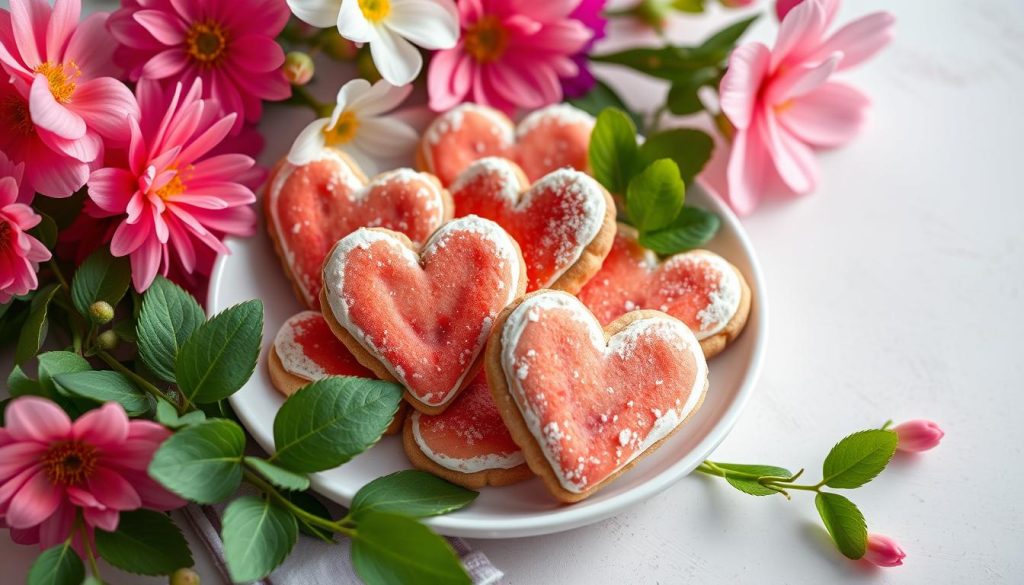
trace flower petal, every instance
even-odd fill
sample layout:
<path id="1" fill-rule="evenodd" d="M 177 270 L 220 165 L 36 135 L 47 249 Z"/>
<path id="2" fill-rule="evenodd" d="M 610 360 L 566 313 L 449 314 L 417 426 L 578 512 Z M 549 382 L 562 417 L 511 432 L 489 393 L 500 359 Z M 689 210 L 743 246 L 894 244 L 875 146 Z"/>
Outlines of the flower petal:
<path id="1" fill-rule="evenodd" d="M 232 42 L 231 51 L 233 56 L 237 56 L 236 63 L 245 70 L 260 73 L 269 72 L 278 69 L 284 64 L 285 56 L 281 46 L 271 38 L 265 36 L 249 34 L 239 37 Z"/>
<path id="2" fill-rule="evenodd" d="M 77 26 L 81 13 L 81 5 L 80 0 L 56 0 L 48 24 L 46 36 L 46 54 L 48 58 L 54 58 L 62 53 L 70 36 Z"/>
<path id="3" fill-rule="evenodd" d="M 124 123 L 127 117 L 140 117 L 139 107 L 134 96 L 125 85 L 111 77 L 103 77 L 83 82 L 77 87 L 73 104 L 73 111 L 83 118 L 90 129 L 96 131 L 100 136 L 120 144 L 127 144 L 130 134 L 130 128 Z"/>
<path id="4" fill-rule="evenodd" d="M 727 169 L 728 199 L 731 206 L 739 215 L 747 215 L 755 209 L 766 189 L 769 157 L 762 134 L 762 123 L 757 116 L 747 128 L 736 133 L 730 153 Z"/>
<path id="5" fill-rule="evenodd" d="M 838 70 L 844 70 L 855 66 L 869 59 L 886 46 L 893 38 L 892 29 L 896 18 L 889 12 L 876 12 L 868 15 L 849 23 L 829 37 L 819 49 L 815 52 L 814 57 L 828 55 L 835 51 L 843 52 L 843 58 L 839 64 Z"/>
<path id="6" fill-rule="evenodd" d="M 769 105 L 785 107 L 785 102 L 799 97 L 825 84 L 836 68 L 843 55 L 837 52 L 833 54 L 823 61 L 816 64 L 811 63 L 797 65 L 776 76 L 772 81 L 764 93 L 764 102 Z"/>
<path id="7" fill-rule="evenodd" d="M 394 109 L 399 105 L 409 96 L 413 89 L 411 85 L 396 87 L 381 79 L 361 95 L 352 96 L 345 109 L 357 112 L 360 118 L 366 118 L 376 116 Z"/>
<path id="8" fill-rule="evenodd" d="M 103 447 L 109 445 L 116 445 L 124 441 L 128 435 L 128 418 L 122 406 L 116 402 L 107 402 L 99 408 L 87 412 L 73 422 L 72 433 L 75 438 L 98 447 Z"/>
<path id="9" fill-rule="evenodd" d="M 172 47 L 155 55 L 148 60 L 143 67 L 141 75 L 142 77 L 156 80 L 170 78 L 182 71 L 188 63 L 188 59 L 184 50 L 179 47 Z"/>
<path id="10" fill-rule="evenodd" d="M 736 48 L 730 57 L 727 71 L 720 84 L 720 102 L 722 110 L 737 129 L 745 129 L 750 125 L 762 84 L 767 74 L 771 54 L 767 47 L 760 43 L 749 43 Z"/>
<path id="11" fill-rule="evenodd" d="M 771 70 L 776 71 L 782 63 L 789 61 L 798 61 L 805 55 L 818 46 L 826 26 L 826 14 L 820 3 L 816 0 L 806 0 L 795 7 L 787 14 L 780 25 L 775 44 L 771 52 Z"/>
<path id="12" fill-rule="evenodd" d="M 454 47 L 459 37 L 459 23 L 457 10 L 453 2 L 425 2 L 421 0 L 391 0 L 391 12 L 386 21 L 386 26 L 396 33 L 414 44 L 429 50 L 449 49 Z"/>
<path id="13" fill-rule="evenodd" d="M 94 171 L 90 176 L 88 182 L 88 197 L 97 204 L 103 210 L 114 213 L 123 213 L 127 206 L 128 202 L 137 188 L 136 178 L 127 170 L 116 168 L 105 168 Z"/>
<path id="14" fill-rule="evenodd" d="M 295 139 L 287 156 L 288 163 L 298 166 L 304 165 L 316 159 L 326 145 L 324 132 L 329 122 L 325 117 L 313 121 L 304 128 Z"/>
<path id="15" fill-rule="evenodd" d="M 87 481 L 88 491 L 104 506 L 117 510 L 132 510 L 141 507 L 141 499 L 138 493 L 132 486 L 121 474 L 103 467 L 97 467 Z"/>
<path id="16" fill-rule="evenodd" d="M 116 530 L 119 522 L 119 511 L 110 509 L 86 508 L 83 512 L 83 518 L 86 523 L 91 526 L 108 532 L 112 532 Z"/>
<path id="17" fill-rule="evenodd" d="M 46 472 L 40 469 L 24 483 L 11 500 L 4 521 L 13 528 L 26 529 L 39 524 L 52 515 L 57 509 L 63 497 L 63 490 L 53 485 L 47 477 Z"/>
<path id="18" fill-rule="evenodd" d="M 342 3 L 341 0 L 287 0 L 288 6 L 295 15 L 301 20 L 313 26 L 321 28 L 329 28 L 335 25 L 338 21 Z"/>
<path id="19" fill-rule="evenodd" d="M 25 396 L 14 399 L 7 407 L 5 413 L 5 420 L 6 428 L 13 439 L 21 441 L 31 440 L 46 443 L 69 438 L 71 431 L 71 421 L 67 414 L 54 403 L 42 398 L 31 396 Z"/>
<path id="20" fill-rule="evenodd" d="M 22 59 L 29 69 L 33 69 L 46 60 L 45 45 L 47 24 L 51 13 L 51 8 L 45 0 L 23 0 L 10 3 L 11 20 L 15 36 L 15 42 Z"/>
<path id="21" fill-rule="evenodd" d="M 65 139 L 74 140 L 82 138 L 86 132 L 86 125 L 83 119 L 55 99 L 51 91 L 47 78 L 41 74 L 37 74 L 32 83 L 29 95 L 29 109 L 32 121 L 37 127 L 47 130 Z"/>
<path id="22" fill-rule="evenodd" d="M 0 485 L 33 465 L 38 465 L 40 456 L 49 448 L 44 443 L 26 441 L 14 443 L 0 447 Z"/>
<path id="23" fill-rule="evenodd" d="M 810 148 L 779 125 L 774 114 L 766 113 L 764 117 L 768 150 L 774 162 L 774 166 L 780 177 L 789 189 L 798 194 L 805 194 L 814 190 L 817 183 L 817 166 L 815 162 L 813 153 Z"/>
<path id="24" fill-rule="evenodd" d="M 422 57 L 419 51 L 410 43 L 402 37 L 387 29 L 380 29 L 380 33 L 377 38 L 370 43 L 370 49 L 374 64 L 383 78 L 393 85 L 399 86 L 411 83 L 419 73 L 422 67 Z M 345 0 L 350 3 L 355 0 Z"/>
<path id="25" fill-rule="evenodd" d="M 113 55 L 118 43 L 111 41 L 111 33 L 107 30 L 108 14 L 97 12 L 86 17 L 77 27 L 71 37 L 64 54 L 64 61 L 74 61 L 81 71 L 84 78 L 89 79 L 108 76 L 113 77 L 119 76 L 121 72 L 119 68 L 113 61 Z"/>
<path id="26" fill-rule="evenodd" d="M 152 36 L 165 45 L 174 46 L 182 44 L 185 39 L 185 32 L 183 22 L 179 19 L 173 16 L 171 12 L 165 10 L 145 9 L 136 11 L 133 15 L 134 20 L 144 27 Z"/>
<path id="27" fill-rule="evenodd" d="M 840 83 L 830 82 L 792 102 L 787 108 L 777 114 L 780 123 L 797 137 L 810 144 L 820 147 L 828 148 L 842 146 L 854 138 L 863 129 L 870 100 L 858 90 Z"/>
<path id="28" fill-rule="evenodd" d="M 354 42 L 361 43 L 371 42 L 377 38 L 377 32 L 362 12 L 357 0 L 341 0 L 339 9 L 334 15 L 337 28 L 341 36 Z M 335 0 L 330 0 L 327 4 L 334 4 Z"/>

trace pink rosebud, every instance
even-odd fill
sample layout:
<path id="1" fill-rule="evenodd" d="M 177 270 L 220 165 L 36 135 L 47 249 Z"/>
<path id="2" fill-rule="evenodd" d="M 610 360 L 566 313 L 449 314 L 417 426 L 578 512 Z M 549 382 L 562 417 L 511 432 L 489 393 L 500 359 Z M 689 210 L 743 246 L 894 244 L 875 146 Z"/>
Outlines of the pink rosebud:
<path id="1" fill-rule="evenodd" d="M 742 8 L 750 6 L 754 4 L 758 0 L 720 0 L 722 5 L 728 8 Z"/>
<path id="2" fill-rule="evenodd" d="M 775 9 L 778 20 L 781 22 L 789 11 L 802 2 L 804 0 L 776 0 Z"/>
<path id="3" fill-rule="evenodd" d="M 878 534 L 869 534 L 864 559 L 873 564 L 882 567 L 892 567 L 902 565 L 906 555 L 895 540 L 887 536 Z"/>
<path id="4" fill-rule="evenodd" d="M 916 419 L 899 424 L 891 428 L 898 434 L 898 449 L 907 452 L 920 452 L 932 449 L 937 446 L 945 434 L 935 422 L 923 419 Z"/>

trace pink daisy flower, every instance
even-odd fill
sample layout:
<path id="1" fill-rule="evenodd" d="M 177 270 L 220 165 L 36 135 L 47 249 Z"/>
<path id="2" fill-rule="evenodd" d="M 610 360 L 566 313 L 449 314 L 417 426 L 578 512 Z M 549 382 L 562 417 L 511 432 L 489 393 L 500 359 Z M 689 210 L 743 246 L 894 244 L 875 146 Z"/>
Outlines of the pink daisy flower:
<path id="1" fill-rule="evenodd" d="M 464 101 L 470 101 L 491 106 L 512 115 L 517 108 L 532 109 L 561 101 L 563 94 L 561 80 L 575 78 L 579 73 L 579 67 L 572 57 L 582 50 L 594 33 L 582 23 L 570 17 L 582 0 L 551 0 L 543 2 L 528 0 L 458 0 L 462 32 L 459 42 L 454 48 L 437 52 L 432 58 L 428 74 L 428 88 L 431 108 L 437 111 L 446 110 Z"/>
<path id="2" fill-rule="evenodd" d="M 37 274 L 39 263 L 50 259 L 51 254 L 41 242 L 26 232 L 37 225 L 42 219 L 27 204 L 32 192 L 24 191 L 20 186 L 24 165 L 12 163 L 3 152 L 0 152 L 0 303 L 7 303 L 14 295 L 23 295 L 38 287 Z"/>
<path id="3" fill-rule="evenodd" d="M 219 253 L 229 253 L 219 234 L 250 235 L 255 232 L 254 192 L 238 182 L 255 165 L 252 157 L 235 153 L 211 155 L 211 151 L 227 136 L 235 122 L 236 114 L 222 117 L 216 102 L 201 99 L 202 81 L 197 79 L 187 91 L 178 83 L 172 94 L 163 92 L 157 82 L 145 79 L 138 83 L 137 95 L 142 115 L 140 123 L 130 120 L 132 135 L 127 163 L 94 171 L 89 178 L 89 196 L 96 205 L 90 209 L 97 215 L 122 216 L 110 243 L 113 256 L 130 256 L 134 288 L 143 292 L 158 273 L 167 274 L 172 256 L 186 273 L 192 273 L 197 267 L 197 244 Z"/>
<path id="4" fill-rule="evenodd" d="M 290 13 L 284 0 L 252 0 L 241 6 L 233 0 L 182 0 L 151 2 L 124 0 L 121 9 L 113 13 L 109 21 L 109 30 L 121 45 L 116 54 L 117 61 L 127 66 L 131 80 L 148 79 L 162 80 L 169 87 L 179 81 L 189 88 L 196 78 L 203 79 L 204 97 L 216 99 L 226 113 L 238 113 L 233 133 L 239 131 L 244 121 L 256 123 L 262 115 L 262 100 L 274 101 L 289 98 L 291 90 L 282 68 L 286 56 L 275 40 L 287 22 Z"/>
<path id="5" fill-rule="evenodd" d="M 0 9 L 0 64 L 12 80 L 0 90 L 0 120 L 6 130 L 0 138 L 0 147 L 16 161 L 26 163 L 26 180 L 32 189 L 53 197 L 69 196 L 83 185 L 88 175 L 88 165 L 101 156 L 104 139 L 121 145 L 129 139 L 125 118 L 138 116 L 138 108 L 130 91 L 111 75 L 111 48 L 105 28 L 106 14 L 94 14 L 79 24 L 80 0 L 58 0 L 52 9 L 45 0 L 12 0 L 10 12 Z"/>
<path id="6" fill-rule="evenodd" d="M 0 431 L 0 520 L 10 528 L 12 539 L 23 544 L 37 544 L 44 549 L 66 541 L 79 510 L 90 534 L 95 527 L 108 531 L 116 530 L 120 512 L 142 508 L 168 510 L 182 506 L 185 502 L 156 483 L 146 471 L 155 452 L 171 432 L 155 422 L 129 419 L 120 404 L 111 402 L 86 413 L 73 422 L 63 410 L 47 399 L 25 396 L 13 400 L 5 410 L 6 425 Z"/>

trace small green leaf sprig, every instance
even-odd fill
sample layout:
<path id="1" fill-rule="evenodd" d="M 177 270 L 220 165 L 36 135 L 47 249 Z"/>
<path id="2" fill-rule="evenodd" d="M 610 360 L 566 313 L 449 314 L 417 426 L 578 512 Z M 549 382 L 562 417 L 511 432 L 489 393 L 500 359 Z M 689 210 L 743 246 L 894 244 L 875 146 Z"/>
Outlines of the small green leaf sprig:
<path id="1" fill-rule="evenodd" d="M 226 400 L 247 382 L 257 365 L 263 334 L 263 307 L 261 301 L 245 301 L 207 319 L 194 297 L 160 276 L 144 294 L 128 294 L 130 272 L 127 262 L 101 250 L 89 257 L 68 281 L 54 262 L 55 283 L 21 302 L 33 308 L 19 318 L 18 360 L 7 381 L 12 399 L 30 394 L 53 400 L 74 417 L 110 400 L 119 403 L 130 417 L 154 420 L 175 432 L 156 451 L 148 469 L 150 477 L 181 498 L 200 504 L 226 503 L 221 531 L 229 574 L 234 582 L 250 582 L 267 576 L 288 557 L 301 533 L 333 544 L 338 535 L 352 539 L 351 557 L 356 573 L 367 583 L 469 583 L 469 578 L 450 545 L 421 522 L 423 518 L 457 510 L 471 503 L 478 494 L 420 471 L 406 470 L 379 478 L 360 489 L 345 516 L 336 519 L 310 492 L 310 474 L 341 466 L 376 443 L 388 427 L 402 399 L 402 387 L 389 382 L 347 377 L 331 377 L 309 384 L 287 399 L 276 415 L 273 427 L 275 454 L 265 458 L 250 454 L 246 435 Z M 30 568 L 29 585 L 102 583 L 97 558 L 134 575 L 170 575 L 194 563 L 187 541 L 168 514 L 144 509 L 121 513 L 116 531 L 95 530 L 95 546 L 85 546 L 85 561 L 71 544 L 87 529 L 79 518 L 68 540 L 42 552 Z M 34 359 L 38 376 L 31 378 L 22 367 Z M 15 315 L 0 311 L 0 328 Z M 43 343 L 64 348 L 39 353 Z M 240 494 L 242 482 L 257 489 Z"/>
<path id="2" fill-rule="evenodd" d="M 717 215 L 697 207 L 685 207 L 686 183 L 692 182 L 711 156 L 713 141 L 708 135 L 698 130 L 678 128 L 651 134 L 638 146 L 637 129 L 631 117 L 620 108 L 610 107 L 599 112 L 591 138 L 588 155 L 592 174 L 610 192 L 617 195 L 616 199 L 620 206 L 619 219 L 638 228 L 640 244 L 661 255 L 670 255 L 702 246 L 714 236 L 721 224 Z"/>
<path id="3" fill-rule="evenodd" d="M 815 506 L 829 535 L 841 553 L 851 559 L 861 559 L 866 553 L 868 536 L 865 516 L 849 498 L 824 488 L 843 489 L 856 489 L 870 482 L 882 472 L 890 461 L 898 445 L 898 433 L 888 429 L 888 423 L 880 429 L 869 429 L 852 434 L 839 441 L 826 456 L 822 466 L 822 479 L 814 484 L 797 483 L 804 470 L 793 473 L 785 468 L 769 465 L 739 464 L 704 461 L 695 470 L 705 474 L 722 478 L 739 491 L 754 496 L 782 495 L 790 500 L 790 491 L 815 492 Z"/>

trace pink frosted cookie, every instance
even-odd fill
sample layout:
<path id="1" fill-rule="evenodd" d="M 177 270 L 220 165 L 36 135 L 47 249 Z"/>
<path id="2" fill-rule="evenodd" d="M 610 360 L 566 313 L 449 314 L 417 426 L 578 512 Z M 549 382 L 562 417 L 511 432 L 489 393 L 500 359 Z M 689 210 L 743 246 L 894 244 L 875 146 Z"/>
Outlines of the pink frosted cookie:
<path id="1" fill-rule="evenodd" d="M 705 250 L 696 250 L 674 255 L 660 262 L 655 254 L 640 245 L 634 228 L 620 224 L 611 250 L 600 270 L 577 294 L 602 324 L 606 324 L 633 309 L 654 309 L 670 314 L 687 324 L 699 339 L 707 359 L 716 355 L 741 333 L 749 315 L 751 299 L 750 289 L 739 271 L 721 256 Z"/>
<path id="2" fill-rule="evenodd" d="M 330 376 L 348 376 L 377 379 L 373 372 L 361 365 L 342 343 L 336 338 L 321 313 L 314 311 L 303 311 L 286 320 L 278 331 L 268 357 L 268 368 L 272 382 L 277 390 L 287 397 L 311 382 Z M 387 433 L 394 434 L 400 429 L 405 409 L 401 407 Z"/>
<path id="3" fill-rule="evenodd" d="M 268 181 L 264 202 L 268 228 L 284 267 L 300 298 L 307 306 L 316 309 L 321 285 L 321 269 L 324 258 L 336 241 L 360 227 L 383 227 L 405 233 L 413 242 L 422 242 L 453 214 L 450 197 L 433 176 L 408 169 L 400 169 L 379 175 L 369 182 L 351 159 L 334 149 L 324 148 L 319 159 L 301 166 L 292 165 L 285 160 L 278 164 Z"/>
<path id="4" fill-rule="evenodd" d="M 488 485 L 496 486 L 507 485 L 528 479 L 532 474 L 519 447 L 513 440 L 495 405 L 482 370 L 449 408 L 439 415 L 428 415 L 416 412 L 406 419 L 403 435 L 405 452 L 414 466 L 462 486 L 475 489 Z"/>
<path id="5" fill-rule="evenodd" d="M 462 104 L 438 116 L 426 130 L 417 153 L 417 163 L 420 168 L 437 175 L 444 185 L 448 185 L 475 160 L 490 156 L 499 156 L 513 160 L 521 166 L 530 180 L 536 180 L 554 170 L 565 167 L 583 170 L 587 169 L 589 141 L 594 124 L 593 116 L 566 104 L 553 105 L 535 111 L 522 120 L 517 127 L 501 112 L 490 107 L 473 104 Z"/>
<path id="6" fill-rule="evenodd" d="M 488 157 L 474 162 L 457 178 L 450 188 L 457 216 L 472 214 L 496 221 L 519 243 L 526 265 L 529 291 L 545 288 L 552 288 L 575 293 L 598 271 L 612 244 L 615 231 L 615 206 L 610 196 L 601 185 L 583 172 L 566 168 L 553 171 L 531 185 L 515 163 L 504 158 Z"/>
<path id="7" fill-rule="evenodd" d="M 323 264 L 324 285 L 321 295 L 322 312 L 334 332 L 361 362 L 383 379 L 394 380 L 406 386 L 406 400 L 418 410 L 431 414 L 441 413 L 472 379 L 479 366 L 480 354 L 497 314 L 525 291 L 525 274 L 521 254 L 515 241 L 496 223 L 472 215 L 445 223 L 419 248 L 402 234 L 378 228 L 363 228 L 338 241 Z"/>
<path id="8" fill-rule="evenodd" d="M 685 422 L 701 404 L 708 382 L 707 364 L 696 337 L 681 321 L 658 311 L 641 310 L 628 313 L 603 328 L 579 299 L 561 291 L 536 291 L 510 306 L 499 318 L 489 342 L 485 360 L 487 376 L 497 406 L 516 443 L 520 445 L 532 470 L 543 478 L 548 489 L 562 502 L 576 502 L 589 496 L 652 451 Z"/>

